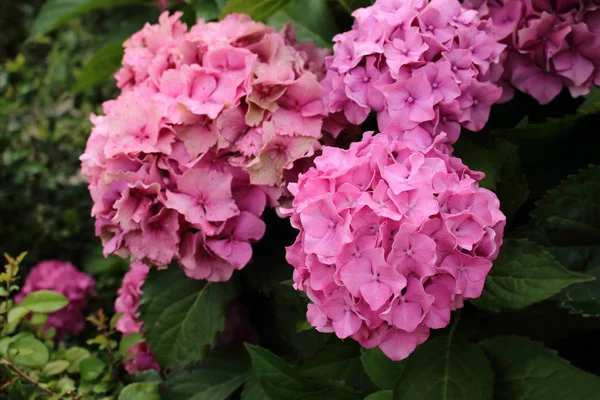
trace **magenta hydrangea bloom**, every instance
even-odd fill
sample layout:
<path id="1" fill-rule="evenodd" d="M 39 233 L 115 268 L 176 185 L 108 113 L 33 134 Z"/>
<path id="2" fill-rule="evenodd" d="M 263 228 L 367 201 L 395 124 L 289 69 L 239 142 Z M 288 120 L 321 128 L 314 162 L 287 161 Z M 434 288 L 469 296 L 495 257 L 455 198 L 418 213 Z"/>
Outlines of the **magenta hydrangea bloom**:
<path id="1" fill-rule="evenodd" d="M 330 123 L 331 119 L 346 121 L 357 125 L 363 122 L 373 109 L 377 114 L 379 129 L 388 133 L 398 133 L 419 127 L 436 136 L 445 131 L 448 143 L 456 142 L 462 126 L 474 131 L 482 129 L 488 118 L 491 105 L 500 98 L 502 91 L 494 82 L 502 75 L 500 56 L 505 46 L 498 43 L 490 31 L 487 23 L 481 22 L 475 11 L 464 9 L 457 0 L 377 0 L 373 6 L 356 10 L 353 14 L 355 18 L 353 29 L 334 37 L 334 54 L 327 59 L 327 75 L 322 84 L 327 94 L 327 106 L 332 115 L 325 127 L 335 133 L 344 126 Z"/>
<path id="2" fill-rule="evenodd" d="M 116 330 L 125 335 L 129 334 L 142 332 L 142 322 L 138 320 L 139 318 L 138 308 L 140 299 L 142 293 L 141 288 L 150 268 L 141 262 L 135 262 L 131 264 L 130 269 L 124 276 L 121 287 L 118 291 L 118 296 L 115 302 L 115 313 L 123 313 L 116 325 Z M 132 357 L 124 362 L 124 366 L 128 373 L 133 373 L 153 369 L 160 372 L 160 368 L 154 357 L 147 342 L 141 342 L 131 347 L 128 352 Z"/>
<path id="3" fill-rule="evenodd" d="M 103 241 L 105 254 L 115 253 L 162 267 L 177 260 L 190 278 L 226 282 L 234 271 L 243 268 L 252 257 L 251 243 L 260 239 L 266 230 L 261 215 L 266 205 L 275 206 L 299 161 L 314 154 L 319 148 L 323 122 L 326 112 L 319 81 L 324 75 L 324 52 L 311 44 L 298 44 L 289 25 L 279 32 L 244 15 L 231 14 L 219 22 L 206 23 L 201 20 L 189 30 L 179 20 L 180 12 L 170 16 L 163 12 L 157 25 L 147 25 L 125 42 L 123 65 L 116 75 L 118 85 L 122 92 L 119 98 L 103 103 L 104 115 L 91 117 L 94 127 L 81 160 L 94 203 L 92 214 L 96 219 L 96 233 Z"/>
<path id="4" fill-rule="evenodd" d="M 443 328 L 449 323 L 451 310 L 462 307 L 464 299 L 480 297 L 486 277 L 501 246 L 505 220 L 495 194 L 477 185 L 483 173 L 469 170 L 458 158 L 449 155 L 447 145 L 439 145 L 445 139 L 442 133 L 426 149 L 409 140 L 398 141 L 391 135 L 365 133 L 362 141 L 352 144 L 348 151 L 327 146 L 315 161 L 316 167 L 301 175 L 297 184 L 290 184 L 290 190 L 294 195 L 291 222 L 300 232 L 294 244 L 287 248 L 287 261 L 294 266 L 294 288 L 306 292 L 312 303 L 308 306 L 307 319 L 319 332 L 334 332 L 340 339 L 353 338 L 366 348 L 378 346 L 393 360 L 403 359 L 428 338 L 431 329 Z"/>
<path id="5" fill-rule="evenodd" d="M 55 338 L 59 339 L 66 335 L 78 335 L 85 327 L 85 317 L 84 312 L 90 299 L 96 296 L 95 285 L 95 280 L 89 275 L 76 269 L 71 263 L 57 260 L 50 260 L 41 262 L 32 268 L 28 275 L 22 288 L 15 298 L 15 303 L 20 303 L 29 294 L 41 290 L 49 290 L 57 292 L 65 296 L 68 300 L 68 305 L 64 308 L 48 315 L 48 319 L 44 326 L 45 331 L 53 327 L 56 331 Z"/>
<path id="6" fill-rule="evenodd" d="M 532 96 L 541 104 L 547 104 L 559 94 L 563 88 L 567 87 L 574 98 L 589 93 L 591 85 L 600 85 L 600 7 L 597 2 L 578 0 L 558 0 L 554 1 L 528 0 L 467 0 L 464 5 L 477 10 L 483 19 L 488 19 L 493 25 L 496 38 L 507 46 L 504 57 L 504 70 L 503 79 L 508 90 L 503 99 L 509 100 L 512 95 L 509 84 L 521 91 Z"/>

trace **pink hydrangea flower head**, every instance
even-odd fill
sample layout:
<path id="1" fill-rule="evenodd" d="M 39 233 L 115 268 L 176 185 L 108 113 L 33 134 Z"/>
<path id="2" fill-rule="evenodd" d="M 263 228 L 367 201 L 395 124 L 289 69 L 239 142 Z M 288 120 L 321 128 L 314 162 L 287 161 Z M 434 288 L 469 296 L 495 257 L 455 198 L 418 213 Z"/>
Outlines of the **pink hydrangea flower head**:
<path id="1" fill-rule="evenodd" d="M 28 275 L 22 288 L 15 298 L 15 303 L 20 303 L 28 294 L 42 290 L 50 290 L 64 295 L 69 301 L 67 307 L 50 314 L 44 326 L 45 331 L 53 327 L 56 331 L 55 338 L 59 339 L 66 335 L 78 335 L 85 327 L 85 310 L 90 299 L 96 296 L 95 287 L 95 280 L 88 274 L 78 271 L 71 263 L 57 260 L 50 260 L 41 262 L 32 268 Z"/>
<path id="2" fill-rule="evenodd" d="M 118 296 L 115 302 L 115 313 L 123 313 L 116 325 L 116 330 L 120 332 L 124 335 L 142 332 L 142 323 L 139 319 L 139 315 L 138 308 L 142 292 L 141 289 L 150 268 L 141 262 L 132 262 L 130 269 L 124 276 L 121 287 L 118 291 Z M 160 371 L 159 365 L 155 360 L 149 346 L 146 342 L 141 342 L 131 347 L 128 352 L 133 356 L 124 362 L 124 366 L 128 373 L 133 373 L 151 369 Z"/>
<path id="3" fill-rule="evenodd" d="M 311 301 L 307 313 L 307 320 L 320 332 L 333 332 L 341 339 L 351 337 L 367 348 L 378 347 L 393 360 L 403 359 L 428 338 L 430 330 L 443 328 L 449 323 L 451 311 L 461 307 L 464 299 L 480 297 L 487 274 L 500 249 L 505 221 L 495 194 L 478 186 L 483 174 L 469 169 L 449 153 L 444 132 L 434 139 L 425 130 L 408 132 L 400 141 L 394 135 L 365 133 L 362 141 L 351 144 L 348 151 L 325 146 L 321 155 L 315 159 L 315 166 L 300 176 L 297 184 L 289 184 L 294 197 L 290 211 L 292 225 L 300 231 L 295 243 L 287 249 L 287 261 L 294 266 L 294 288 L 306 292 Z"/>
<path id="4" fill-rule="evenodd" d="M 487 23 L 479 19 L 475 11 L 463 8 L 458 0 L 437 0 L 429 2 L 420 0 L 404 0 L 400 1 L 378 0 L 372 6 L 356 10 L 353 14 L 355 18 L 353 29 L 334 37 L 334 54 L 327 59 L 328 73 L 322 83 L 330 116 L 324 125 L 334 133 L 339 132 L 339 121 L 344 119 L 355 125 L 362 123 L 373 109 L 377 114 L 379 129 L 387 133 L 399 135 L 404 131 L 419 128 L 425 129 L 433 138 L 445 130 L 445 140 L 449 143 L 456 142 L 461 125 L 471 130 L 480 130 L 488 120 L 491 105 L 499 100 L 503 90 L 494 83 L 502 75 L 501 55 L 506 45 L 498 43 Z M 453 109 L 453 126 L 448 128 L 444 113 Z M 485 90 L 487 95 L 473 99 L 473 93 Z M 338 124 L 328 122 L 334 119 Z"/>
<path id="5" fill-rule="evenodd" d="M 482 19 L 488 21 L 497 39 L 507 46 L 503 59 L 504 69 L 502 79 L 519 90 L 532 96 L 541 104 L 549 104 L 566 86 L 574 98 L 589 93 L 591 85 L 600 85 L 600 9 L 597 2 L 576 0 L 539 1 L 531 0 L 467 0 L 465 6 L 478 11 Z"/>
<path id="6" fill-rule="evenodd" d="M 252 257 L 251 243 L 261 239 L 266 228 L 260 216 L 266 206 L 276 206 L 288 182 L 294 181 L 321 145 L 323 121 L 327 114 L 319 81 L 325 74 L 325 51 L 307 43 L 297 44 L 293 29 L 288 24 L 279 32 L 244 15 L 233 14 L 218 22 L 199 22 L 190 29 L 180 21 L 181 13 L 170 14 L 164 12 L 155 26 L 148 24 L 124 43 L 123 65 L 116 75 L 121 94 L 103 105 L 104 115 L 91 117 L 94 127 L 81 160 L 94 204 L 92 214 L 96 220 L 96 233 L 103 241 L 105 254 L 112 253 L 164 267 L 177 260 L 189 277 L 214 281 L 228 280 L 234 271 L 246 266 Z"/>

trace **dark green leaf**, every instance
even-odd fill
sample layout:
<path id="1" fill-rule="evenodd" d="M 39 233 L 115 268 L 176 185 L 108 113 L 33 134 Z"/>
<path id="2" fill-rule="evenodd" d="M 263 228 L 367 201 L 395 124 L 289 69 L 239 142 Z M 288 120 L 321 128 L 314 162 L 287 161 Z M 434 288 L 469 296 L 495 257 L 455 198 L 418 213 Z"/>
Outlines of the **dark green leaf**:
<path id="1" fill-rule="evenodd" d="M 537 207 L 532 214 L 532 220 L 526 233 L 529 237 L 545 247 L 552 255 L 567 268 L 576 271 L 584 272 L 597 277 L 600 266 L 600 166 L 591 166 L 576 175 L 570 176 L 554 189 L 548 191 L 544 198 L 537 203 Z M 597 315 L 600 310 L 600 284 L 598 280 L 571 287 L 561 295 L 564 304 L 574 311 L 590 315 Z"/>
<path id="2" fill-rule="evenodd" d="M 348 14 L 352 13 L 355 9 L 363 7 L 367 7 L 373 4 L 375 0 L 337 0 L 337 2 Z"/>
<path id="3" fill-rule="evenodd" d="M 39 340 L 31 336 L 25 336 L 8 345 L 8 353 L 14 363 L 20 366 L 33 368 L 42 366 L 48 362 L 49 356 L 48 348 Z"/>
<path id="4" fill-rule="evenodd" d="M 246 345 L 251 357 L 254 370 L 266 394 L 273 399 L 279 399 L 294 400 L 305 399 L 356 400 L 363 399 L 364 396 L 345 387 L 339 386 L 330 386 L 302 374 L 294 367 L 286 363 L 274 354 L 267 350 L 258 346 Z"/>
<path id="5" fill-rule="evenodd" d="M 146 0 L 48 0 L 43 5 L 34 23 L 30 33 L 30 39 L 53 30 L 65 23 L 74 17 L 96 9 L 107 8 L 143 3 Z"/>
<path id="6" fill-rule="evenodd" d="M 592 87 L 590 93 L 584 97 L 585 99 L 578 109 L 577 112 L 581 114 L 589 114 L 596 113 L 600 111 L 600 88 L 596 87 Z"/>
<path id="7" fill-rule="evenodd" d="M 26 308 L 32 312 L 51 313 L 59 310 L 65 307 L 68 303 L 68 299 L 60 293 L 48 290 L 42 290 L 34 292 L 27 295 L 20 304 L 20 306 Z"/>
<path id="8" fill-rule="evenodd" d="M 172 400 L 202 400 L 223 399 L 227 398 L 248 379 L 250 372 L 250 363 L 246 354 L 239 351 L 224 349 L 217 349 L 209 354 L 200 365 L 187 368 L 181 371 L 174 371 L 168 375 L 165 384 L 164 398 Z"/>
<path id="9" fill-rule="evenodd" d="M 468 343 L 456 337 L 451 330 L 449 335 L 440 336 L 429 340 L 417 348 L 405 361 L 406 365 L 396 383 L 393 399 L 398 400 L 492 400 L 494 384 L 492 369 L 482 350 L 477 345 Z"/>
<path id="10" fill-rule="evenodd" d="M 313 42 L 319 47 L 332 47 L 332 37 L 338 33 L 334 16 L 328 6 L 327 2 L 322 0 L 294 0 L 268 18 L 267 22 L 280 30 L 286 22 L 291 21 L 296 31 L 296 37 L 299 42 Z"/>
<path id="11" fill-rule="evenodd" d="M 123 48 L 121 40 L 108 43 L 98 50 L 92 59 L 85 64 L 78 77 L 74 89 L 75 92 L 82 92 L 94 87 L 103 82 L 115 73 L 119 68 L 123 54 Z"/>
<path id="12" fill-rule="evenodd" d="M 124 387 L 119 395 L 118 400 L 162 400 L 159 391 L 158 384 L 152 383 L 133 383 Z"/>
<path id="13" fill-rule="evenodd" d="M 220 10 L 223 6 L 219 6 L 215 0 L 189 0 L 188 3 L 192 4 L 196 12 L 196 16 L 206 21 L 214 20 L 218 18 Z"/>
<path id="14" fill-rule="evenodd" d="M 129 349 L 135 345 L 143 341 L 144 339 L 143 334 L 139 333 L 132 333 L 130 334 L 124 335 L 120 342 L 119 347 L 119 352 L 122 354 L 126 354 Z"/>
<path id="15" fill-rule="evenodd" d="M 271 399 L 264 391 L 261 384 L 255 376 L 252 376 L 244 386 L 241 396 L 241 400 L 269 400 Z"/>
<path id="16" fill-rule="evenodd" d="M 95 356 L 91 356 L 84 359 L 79 362 L 79 366 L 80 374 L 83 380 L 90 381 L 94 380 L 100 376 L 106 366 L 104 362 Z"/>
<path id="17" fill-rule="evenodd" d="M 215 343 L 217 334 L 224 329 L 226 308 L 234 294 L 230 283 L 211 283 L 189 279 L 179 268 L 169 268 L 163 271 L 151 270 L 143 287 L 143 295 L 140 303 L 141 319 L 146 330 L 146 338 L 160 364 L 164 367 L 172 367 L 181 366 L 201 359 L 206 351 Z"/>
<path id="18" fill-rule="evenodd" d="M 364 367 L 365 371 L 374 383 L 381 389 L 394 389 L 396 381 L 404 369 L 404 363 L 399 361 L 391 361 L 378 347 L 375 348 L 362 350 L 361 360 Z"/>
<path id="19" fill-rule="evenodd" d="M 255 20 L 262 20 L 273 14 L 287 4 L 291 0 L 228 0 L 225 6 L 221 11 L 219 15 L 221 19 L 227 15 L 233 13 L 241 13 L 250 15 Z"/>
<path id="20" fill-rule="evenodd" d="M 506 239 L 502 247 L 499 255 L 487 277 L 483 292 L 480 298 L 472 301 L 480 308 L 495 310 L 503 308 L 522 308 L 546 299 L 556 294 L 562 289 L 574 283 L 589 281 L 592 277 L 565 269 L 562 265 L 557 262 L 554 257 L 537 244 L 525 239 Z"/>
<path id="21" fill-rule="evenodd" d="M 546 348 L 542 344 L 518 337 L 499 337 L 481 342 L 481 344 L 492 365 L 496 377 L 495 400 L 563 400 L 567 399 L 588 400 L 596 400 L 600 391 L 600 378 L 573 367 L 565 360 L 557 356 L 555 352 Z"/>
<path id="22" fill-rule="evenodd" d="M 377 389 L 364 371 L 360 356 L 360 351 L 361 347 L 354 341 L 344 341 L 334 340 L 318 352 L 313 358 L 301 365 L 300 370 L 305 375 L 322 380 L 326 380 L 332 383 L 341 383 L 367 393 Z"/>
<path id="23" fill-rule="evenodd" d="M 374 393 L 366 397 L 365 396 L 365 400 L 393 400 L 393 390 L 383 390 Z"/>

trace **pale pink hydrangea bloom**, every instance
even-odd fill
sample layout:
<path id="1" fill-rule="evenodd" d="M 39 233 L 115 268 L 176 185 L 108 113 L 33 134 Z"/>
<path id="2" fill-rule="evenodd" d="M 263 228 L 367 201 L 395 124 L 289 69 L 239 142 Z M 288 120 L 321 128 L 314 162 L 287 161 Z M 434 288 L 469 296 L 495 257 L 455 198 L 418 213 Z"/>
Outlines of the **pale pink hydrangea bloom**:
<path id="1" fill-rule="evenodd" d="M 141 288 L 147 276 L 149 269 L 146 265 L 140 262 L 135 262 L 131 264 L 130 269 L 124 276 L 121 287 L 118 291 L 118 296 L 115 302 L 115 313 L 123 313 L 116 325 L 116 330 L 120 332 L 124 335 L 142 332 L 142 322 L 138 320 L 139 316 L 138 308 L 140 299 L 142 293 Z M 124 366 L 128 373 L 133 373 L 153 369 L 160 372 L 160 368 L 154 357 L 147 342 L 141 342 L 131 347 L 128 352 L 132 357 L 124 362 Z"/>
<path id="2" fill-rule="evenodd" d="M 308 306 L 307 319 L 319 332 L 334 332 L 340 339 L 353 338 L 366 348 L 378 347 L 393 360 L 402 360 L 429 337 L 430 329 L 441 329 L 449 324 L 451 311 L 461 307 L 464 299 L 475 298 L 481 295 L 485 279 L 501 246 L 505 217 L 499 209 L 499 201 L 494 193 L 477 185 L 483 173 L 469 170 L 458 158 L 449 155 L 449 146 L 440 144 L 444 139 L 443 133 L 425 145 L 409 135 L 401 141 L 390 135 L 365 133 L 362 141 L 352 144 L 348 150 L 325 146 L 321 155 L 315 159 L 316 167 L 301 175 L 297 184 L 291 183 L 289 189 L 294 195 L 291 224 L 300 231 L 294 244 L 287 248 L 287 261 L 294 266 L 294 288 L 306 292 L 312 303 Z"/>
<path id="3" fill-rule="evenodd" d="M 76 269 L 71 263 L 57 260 L 40 261 L 29 273 L 22 288 L 15 298 L 15 303 L 20 303 L 28 294 L 42 290 L 49 290 L 57 292 L 65 296 L 69 301 L 67 307 L 50 314 L 44 326 L 45 331 L 53 327 L 56 331 L 55 338 L 59 339 L 66 335 L 78 335 L 85 327 L 85 317 L 84 312 L 90 299 L 96 296 L 95 285 L 95 280 L 89 275 Z"/>
<path id="4" fill-rule="evenodd" d="M 475 11 L 465 10 L 457 0 L 377 0 L 373 6 L 356 10 L 353 14 L 355 18 L 353 29 L 334 37 L 334 54 L 327 59 L 327 76 L 322 84 L 327 94 L 327 105 L 332 116 L 326 123 L 327 128 L 336 134 L 342 126 L 330 122 L 334 117 L 337 122 L 346 120 L 357 125 L 363 122 L 372 110 L 376 112 L 380 130 L 390 133 L 398 133 L 418 127 L 424 128 L 434 137 L 445 131 L 448 143 L 455 143 L 460 133 L 461 125 L 473 131 L 481 130 L 488 119 L 491 105 L 500 99 L 502 90 L 493 83 L 502 75 L 500 56 L 505 46 L 498 43 L 492 35 L 487 23 L 481 22 Z"/>
<path id="5" fill-rule="evenodd" d="M 105 254 L 115 253 L 163 267 L 177 260 L 189 277 L 224 282 L 250 261 L 252 253 L 251 243 L 260 239 L 266 230 L 261 215 L 266 205 L 275 206 L 283 192 L 286 180 L 295 179 L 287 171 L 296 171 L 294 162 L 313 155 L 320 147 L 321 130 L 326 113 L 319 82 L 324 73 L 324 52 L 309 44 L 298 44 L 289 25 L 279 32 L 244 15 L 231 14 L 220 22 L 208 23 L 200 21 L 189 30 L 179 19 L 181 15 L 162 13 L 157 25 L 147 25 L 125 42 L 123 65 L 116 75 L 121 94 L 118 98 L 104 103 L 104 115 L 91 117 L 94 127 L 81 160 L 94 203 L 92 214 L 96 219 L 96 233 L 103 241 Z"/>
<path id="6" fill-rule="evenodd" d="M 547 104 L 559 94 L 563 88 L 567 87 L 574 98 L 589 93 L 591 85 L 600 85 L 600 6 L 598 2 L 578 0 L 467 0 L 465 5 L 477 10 L 482 18 L 491 21 L 497 39 L 508 46 L 504 56 L 504 71 L 503 78 L 508 89 L 511 85 L 523 92 L 533 96 L 540 104 Z M 512 97 L 512 92 L 507 92 L 506 101 Z"/>

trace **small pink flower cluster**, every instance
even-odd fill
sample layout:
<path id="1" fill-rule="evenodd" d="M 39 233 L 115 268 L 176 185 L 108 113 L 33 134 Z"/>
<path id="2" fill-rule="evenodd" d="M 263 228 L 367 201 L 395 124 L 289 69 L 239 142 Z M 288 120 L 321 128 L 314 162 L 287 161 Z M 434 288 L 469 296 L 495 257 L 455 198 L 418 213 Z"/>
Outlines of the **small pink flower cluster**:
<path id="1" fill-rule="evenodd" d="M 243 268 L 252 257 L 251 243 L 264 235 L 265 226 L 260 217 L 267 204 L 274 206 L 283 192 L 284 172 L 291 170 L 296 160 L 311 156 L 318 147 L 325 110 L 319 80 L 324 74 L 324 53 L 311 44 L 298 44 L 289 25 L 278 33 L 271 27 L 252 21 L 248 16 L 234 14 L 217 23 L 199 22 L 189 30 L 179 21 L 180 13 L 170 16 L 163 12 L 157 25 L 147 25 L 125 42 L 123 66 L 116 75 L 121 94 L 117 99 L 103 103 L 104 116 L 91 116 L 94 127 L 81 160 L 94 203 L 92 214 L 96 219 L 96 234 L 102 238 L 105 254 L 114 253 L 163 267 L 177 259 L 189 277 L 214 281 L 227 281 L 235 270 Z"/>
<path id="2" fill-rule="evenodd" d="M 115 302 L 115 312 L 119 313 L 123 313 L 116 325 L 116 330 L 125 335 L 133 333 L 138 333 L 142 331 L 142 322 L 138 321 L 139 315 L 138 309 L 140 298 L 142 293 L 141 288 L 150 268 L 141 262 L 132 262 L 130 269 L 124 276 L 121 288 L 118 291 L 118 296 Z M 128 373 L 133 373 L 151 369 L 158 371 L 161 370 L 146 342 L 141 342 L 131 347 L 128 352 L 133 356 L 124 362 L 124 366 Z"/>
<path id="3" fill-rule="evenodd" d="M 496 38 L 507 46 L 504 64 L 505 71 L 502 78 L 521 91 L 532 96 L 541 104 L 547 104 L 559 94 L 563 88 L 567 86 L 573 98 L 589 93 L 591 85 L 600 85 L 600 7 L 597 2 L 578 0 L 501 0 L 467 0 L 466 6 L 476 9 L 482 19 L 489 19 L 493 24 Z"/>
<path id="4" fill-rule="evenodd" d="M 403 359 L 428 338 L 430 329 L 444 328 L 449 322 L 451 310 L 462 307 L 463 299 L 480 297 L 485 280 L 502 242 L 505 217 L 499 209 L 499 201 L 491 191 L 478 186 L 482 173 L 470 171 L 460 160 L 439 150 L 438 143 L 445 139 L 442 133 L 427 149 L 420 149 L 407 142 L 394 140 L 390 135 L 365 133 L 362 141 L 351 145 L 349 150 L 325 147 L 321 156 L 315 159 L 316 167 L 301 175 L 297 184 L 289 184 L 294 197 L 291 224 L 300 231 L 295 243 L 287 249 L 287 261 L 294 266 L 295 288 L 306 292 L 311 301 L 307 314 L 308 321 L 321 332 L 334 332 L 341 339 L 351 337 L 367 348 L 378 346 L 393 360 Z"/>
<path id="5" fill-rule="evenodd" d="M 356 10 L 353 14 L 355 21 L 353 29 L 334 37 L 334 55 L 327 59 L 327 76 L 323 82 L 324 89 L 328 94 L 327 103 L 332 116 L 329 120 L 346 120 L 357 125 L 364 121 L 372 109 L 376 111 L 380 130 L 395 133 L 420 127 L 435 136 L 444 131 L 448 142 L 455 143 L 460 133 L 460 125 L 474 131 L 482 129 L 488 119 L 491 105 L 500 98 L 502 90 L 491 82 L 500 78 L 502 71 L 500 56 L 505 46 L 498 43 L 489 31 L 487 24 L 480 21 L 475 11 L 464 10 L 458 0 L 377 0 L 373 6 Z"/>
<path id="6" fill-rule="evenodd" d="M 45 331 L 53 327 L 56 331 L 55 338 L 59 339 L 66 335 L 78 335 L 85 327 L 85 319 L 84 312 L 90 299 L 96 296 L 95 287 L 95 280 L 88 274 L 78 271 L 71 263 L 57 260 L 47 260 L 39 263 L 30 271 L 22 288 L 15 298 L 15 303 L 20 303 L 28 294 L 42 290 L 50 290 L 64 295 L 68 300 L 68 305 L 62 309 L 50 314 L 44 326 Z"/>

